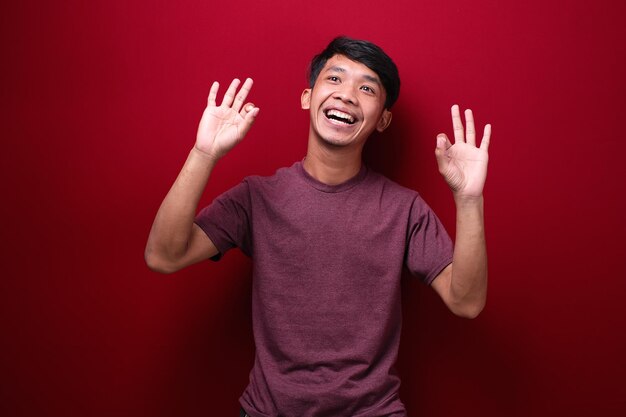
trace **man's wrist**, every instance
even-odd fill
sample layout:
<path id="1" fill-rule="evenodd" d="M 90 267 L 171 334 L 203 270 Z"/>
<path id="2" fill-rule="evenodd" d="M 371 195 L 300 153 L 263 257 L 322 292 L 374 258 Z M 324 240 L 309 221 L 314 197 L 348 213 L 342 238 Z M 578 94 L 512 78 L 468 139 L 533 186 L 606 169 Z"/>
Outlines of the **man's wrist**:
<path id="1" fill-rule="evenodd" d="M 482 208 L 484 203 L 484 199 L 482 194 L 477 196 L 470 196 L 464 195 L 454 194 L 454 199 L 457 209 L 466 208 Z"/>
<path id="2" fill-rule="evenodd" d="M 213 166 L 214 165 L 218 162 L 219 158 L 219 157 L 213 155 L 201 150 L 200 150 L 195 144 L 190 152 L 193 156 L 198 158 L 203 161 Z"/>

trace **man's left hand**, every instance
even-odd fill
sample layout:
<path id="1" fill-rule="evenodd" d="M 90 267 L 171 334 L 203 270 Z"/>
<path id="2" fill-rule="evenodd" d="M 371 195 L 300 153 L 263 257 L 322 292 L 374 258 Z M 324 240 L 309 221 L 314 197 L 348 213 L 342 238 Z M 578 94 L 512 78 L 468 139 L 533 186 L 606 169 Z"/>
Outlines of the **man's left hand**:
<path id="1" fill-rule="evenodd" d="M 437 144 L 435 152 L 440 172 L 452 190 L 455 198 L 481 198 L 486 178 L 488 161 L 488 149 L 491 133 L 491 125 L 487 124 L 479 147 L 476 143 L 476 135 L 472 110 L 465 110 L 465 118 L 467 131 L 465 133 L 458 105 L 454 105 L 451 110 L 454 133 L 454 145 L 443 132 L 437 136 Z"/>

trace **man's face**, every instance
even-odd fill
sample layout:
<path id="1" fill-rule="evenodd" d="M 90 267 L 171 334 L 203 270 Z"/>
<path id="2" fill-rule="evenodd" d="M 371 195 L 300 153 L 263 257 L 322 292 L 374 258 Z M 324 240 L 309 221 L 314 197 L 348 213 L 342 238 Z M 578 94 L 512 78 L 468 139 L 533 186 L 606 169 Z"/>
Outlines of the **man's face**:
<path id="1" fill-rule="evenodd" d="M 389 124 L 391 120 L 391 113 L 384 108 L 386 93 L 382 84 L 376 73 L 363 64 L 353 61 L 342 55 L 336 55 L 328 60 L 320 72 L 313 88 L 304 90 L 301 99 L 302 108 L 310 110 L 310 135 L 329 144 L 337 146 L 355 146 L 362 147 L 367 139 L 374 130 L 383 131 Z"/>

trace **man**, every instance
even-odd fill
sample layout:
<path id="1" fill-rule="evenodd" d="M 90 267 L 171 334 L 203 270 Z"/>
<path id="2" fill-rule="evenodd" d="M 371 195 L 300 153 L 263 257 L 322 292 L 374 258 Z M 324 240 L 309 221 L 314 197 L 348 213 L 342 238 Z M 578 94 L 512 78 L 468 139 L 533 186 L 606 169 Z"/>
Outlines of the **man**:
<path id="1" fill-rule="evenodd" d="M 417 193 L 400 186 L 364 167 L 361 160 L 364 143 L 374 130 L 382 132 L 391 124 L 391 108 L 397 98 L 400 82 L 395 64 L 380 48 L 368 42 L 337 37 L 311 63 L 310 87 L 302 92 L 301 106 L 311 114 L 306 159 L 267 177 L 250 177 L 218 198 L 196 216 L 197 205 L 212 170 L 218 160 L 243 139 L 259 113 L 259 107 L 245 101 L 253 82 L 233 80 L 219 106 L 217 102 L 218 83 L 212 85 L 195 143 L 180 174 L 157 212 L 146 248 L 146 261 L 153 270 L 168 273 L 209 258 L 217 259 L 235 245 L 254 260 L 252 308 L 256 354 L 249 385 L 241 397 L 242 416 L 406 416 L 406 410 L 398 397 L 399 379 L 394 369 L 400 334 L 400 276 L 403 265 L 433 288 L 456 315 L 475 318 L 486 304 L 487 268 L 483 218 L 483 187 L 486 177 L 490 128 L 488 124 L 478 148 L 472 112 L 465 110 L 466 132 L 457 105 L 452 108 L 455 145 L 443 134 L 438 135 L 435 151 L 439 169 L 452 190 L 457 210 L 456 242 L 454 246 L 438 219 Z"/>

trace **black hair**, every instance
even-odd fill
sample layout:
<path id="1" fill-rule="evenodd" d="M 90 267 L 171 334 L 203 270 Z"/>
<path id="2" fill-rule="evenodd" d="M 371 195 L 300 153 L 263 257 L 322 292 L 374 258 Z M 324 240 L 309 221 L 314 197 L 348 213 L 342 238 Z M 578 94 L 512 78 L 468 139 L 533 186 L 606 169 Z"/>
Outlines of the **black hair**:
<path id="1" fill-rule="evenodd" d="M 328 59 L 336 55 L 342 55 L 356 62 L 358 62 L 366 66 L 377 74 L 381 81 L 386 93 L 385 108 L 390 109 L 397 99 L 399 94 L 400 84 L 400 80 L 398 70 L 395 64 L 389 56 L 378 46 L 368 41 L 352 39 L 343 35 L 332 40 L 326 48 L 312 59 L 309 69 L 309 86 L 313 88 L 318 76 Z"/>

